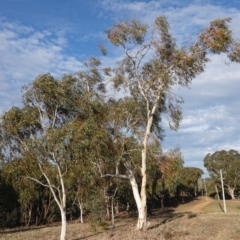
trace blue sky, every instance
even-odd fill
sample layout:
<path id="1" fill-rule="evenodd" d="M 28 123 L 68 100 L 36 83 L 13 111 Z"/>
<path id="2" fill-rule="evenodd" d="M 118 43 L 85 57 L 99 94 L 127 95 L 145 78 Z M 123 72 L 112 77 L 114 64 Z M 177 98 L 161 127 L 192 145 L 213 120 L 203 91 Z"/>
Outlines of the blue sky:
<path id="1" fill-rule="evenodd" d="M 21 86 L 30 82 L 38 75 L 48 72 L 60 77 L 62 73 L 74 73 L 80 69 L 83 61 L 90 56 L 99 56 L 98 43 L 107 41 L 104 32 L 115 23 L 122 20 L 133 18 L 139 19 L 146 23 L 151 24 L 156 17 L 163 14 L 167 17 L 170 23 L 172 33 L 179 42 L 189 38 L 195 33 L 207 26 L 208 22 L 217 18 L 232 17 L 231 27 L 236 37 L 240 39 L 240 4 L 238 0 L 218 1 L 209 0 L 189 1 L 154 1 L 140 0 L 136 1 L 124 0 L 73 0 L 69 1 L 57 0 L 0 0 L 0 114 L 14 105 L 21 106 Z M 183 111 L 183 120 L 180 128 L 177 132 L 173 132 L 168 129 L 166 119 L 164 123 L 166 136 L 163 146 L 165 150 L 179 146 L 182 150 L 186 166 L 193 166 L 203 168 L 203 158 L 208 153 L 223 149 L 235 149 L 240 151 L 240 115 L 239 111 L 240 101 L 239 91 L 240 87 L 240 66 L 236 64 L 227 65 L 224 56 L 213 56 L 204 73 L 196 78 L 189 89 L 174 89 L 179 94 L 184 98 Z M 115 61 L 120 55 L 120 50 L 111 48 L 109 57 L 103 60 L 107 63 Z"/>

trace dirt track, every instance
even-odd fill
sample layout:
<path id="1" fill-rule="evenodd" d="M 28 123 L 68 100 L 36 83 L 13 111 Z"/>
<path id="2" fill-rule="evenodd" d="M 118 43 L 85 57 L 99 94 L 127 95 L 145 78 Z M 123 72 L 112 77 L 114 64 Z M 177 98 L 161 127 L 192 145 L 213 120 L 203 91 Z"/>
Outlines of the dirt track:
<path id="1" fill-rule="evenodd" d="M 211 203 L 213 200 L 212 198 L 207 197 L 205 202 L 199 204 L 190 209 L 191 212 L 196 213 L 202 212 L 201 211 L 201 209 L 205 206 Z"/>

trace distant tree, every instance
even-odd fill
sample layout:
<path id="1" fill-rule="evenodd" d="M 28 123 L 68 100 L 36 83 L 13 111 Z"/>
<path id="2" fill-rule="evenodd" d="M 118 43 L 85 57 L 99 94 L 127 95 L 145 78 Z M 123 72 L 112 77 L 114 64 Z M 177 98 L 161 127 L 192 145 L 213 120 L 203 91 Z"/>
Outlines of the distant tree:
<path id="1" fill-rule="evenodd" d="M 161 198 L 161 206 L 163 209 L 164 205 L 165 198 L 170 196 L 171 194 L 175 194 L 180 178 L 180 172 L 183 167 L 183 163 L 184 163 L 182 154 L 179 148 L 171 149 L 166 152 L 163 152 L 159 144 L 156 143 L 154 147 L 152 144 L 148 147 L 150 152 L 148 158 L 148 166 L 147 171 L 149 176 L 148 179 L 148 183 L 151 187 L 151 189 L 148 189 L 148 195 L 151 194 L 153 198 L 157 199 Z"/>
<path id="2" fill-rule="evenodd" d="M 188 193 L 192 196 L 196 197 L 198 192 L 198 180 L 201 179 L 202 174 L 204 173 L 202 169 L 193 167 L 185 167 L 181 169 L 180 173 L 179 190 Z"/>
<path id="3" fill-rule="evenodd" d="M 18 217 L 17 216 L 17 209 L 19 197 L 18 193 L 17 193 L 12 185 L 2 173 L 2 171 L 0 168 L 0 228 L 3 227 L 8 227 L 8 224 L 16 224 L 14 223 L 13 222 L 13 218 L 15 221 Z"/>
<path id="4" fill-rule="evenodd" d="M 17 200 L 19 204 L 17 211 L 20 219 L 24 221 L 25 225 L 28 226 L 32 223 L 34 223 L 37 225 L 40 223 L 46 224 L 47 220 L 53 213 L 51 210 L 51 206 L 54 201 L 49 190 L 33 181 L 29 181 L 29 179 L 25 178 L 27 174 L 36 175 L 41 175 L 36 165 L 30 163 L 34 162 L 26 158 L 26 155 L 25 158 L 15 158 L 7 163 L 5 165 L 3 169 L 3 176 L 11 185 L 18 194 L 18 198 Z M 39 180 L 43 181 L 45 179 L 40 177 L 39 176 Z"/>
<path id="5" fill-rule="evenodd" d="M 219 172 L 222 168 L 222 170 L 224 181 L 224 186 L 227 192 L 231 197 L 233 199 L 235 199 L 234 192 L 236 188 L 240 183 L 240 155 L 236 150 L 232 150 L 226 151 L 227 150 L 223 150 L 219 151 L 214 152 L 216 153 L 211 154 L 209 153 L 205 156 L 204 161 L 204 165 L 216 183 L 220 184 L 220 177 Z"/>
<path id="6" fill-rule="evenodd" d="M 160 161 L 160 166 L 159 166 L 161 174 L 161 178 L 164 184 L 165 189 L 169 190 L 168 191 L 173 193 L 176 192 L 176 189 L 181 178 L 181 173 L 183 166 L 184 162 L 182 154 L 179 147 L 174 149 L 170 149 L 163 157 Z"/>
<path id="7" fill-rule="evenodd" d="M 150 136 L 155 135 L 161 142 L 161 113 L 168 113 L 170 126 L 174 130 L 178 129 L 181 118 L 181 110 L 180 106 L 182 99 L 175 96 L 172 91 L 173 87 L 177 85 L 184 86 L 188 86 L 195 77 L 204 71 L 205 65 L 209 60 L 206 54 L 213 53 L 226 53 L 232 61 L 240 61 L 240 51 L 239 43 L 233 40 L 232 33 L 227 26 L 230 19 L 218 19 L 210 23 L 210 26 L 200 33 L 193 42 L 189 42 L 184 46 L 178 46 L 169 31 L 169 24 L 164 16 L 159 16 L 148 33 L 149 27 L 136 20 L 125 21 L 116 24 L 111 29 L 107 31 L 107 36 L 109 40 L 113 45 L 122 47 L 125 53 L 123 58 L 117 62 L 115 68 L 106 68 L 106 72 L 113 81 L 113 85 L 117 90 L 125 89 L 137 104 L 136 109 L 141 116 L 141 124 L 137 125 L 133 117 L 128 123 L 134 130 L 139 129 L 133 135 L 141 145 L 140 149 L 141 151 L 140 170 L 141 178 L 140 187 L 136 180 L 135 170 L 129 158 L 124 157 L 120 158 L 126 170 L 124 174 L 101 174 L 104 176 L 118 177 L 130 180 L 130 182 L 138 211 L 138 219 L 136 228 L 139 230 L 146 229 L 147 225 L 147 168 L 148 162 L 147 155 Z M 104 55 L 107 51 L 101 46 Z"/>

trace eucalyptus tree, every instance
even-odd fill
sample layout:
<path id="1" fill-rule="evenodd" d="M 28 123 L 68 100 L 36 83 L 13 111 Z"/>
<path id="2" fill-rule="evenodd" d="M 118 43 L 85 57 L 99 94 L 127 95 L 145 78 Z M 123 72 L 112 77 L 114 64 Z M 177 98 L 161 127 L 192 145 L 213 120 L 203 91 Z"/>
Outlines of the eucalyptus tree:
<path id="1" fill-rule="evenodd" d="M 151 28 L 145 24 L 143 24 L 136 20 L 125 21 L 118 23 L 106 32 L 109 40 L 115 47 L 121 47 L 124 51 L 124 56 L 117 62 L 115 67 L 111 68 L 106 68 L 106 72 L 112 80 L 115 88 L 121 90 L 125 89 L 130 96 L 135 100 L 137 104 L 136 108 L 144 120 L 140 125 L 136 125 L 134 120 L 128 122 L 130 127 L 138 129 L 138 142 L 141 142 L 141 161 L 140 165 L 141 177 L 141 187 L 138 186 L 131 163 L 126 157 L 122 157 L 121 159 L 126 171 L 125 174 L 106 174 L 102 173 L 103 176 L 108 176 L 129 179 L 138 210 L 138 219 L 136 229 L 141 230 L 147 227 L 147 199 L 146 194 L 147 176 L 146 172 L 148 163 L 147 158 L 148 144 L 151 135 L 155 135 L 160 140 L 159 132 L 161 121 L 161 114 L 166 113 L 169 120 L 170 128 L 174 130 L 178 129 L 181 118 L 181 107 L 182 99 L 173 94 L 173 87 L 177 85 L 183 87 L 187 87 L 195 77 L 204 71 L 206 63 L 209 61 L 207 55 L 214 53 L 219 54 L 225 52 L 232 61 L 240 62 L 240 44 L 233 39 L 232 33 L 228 26 L 229 19 L 218 19 L 210 23 L 210 26 L 198 34 L 192 42 L 188 41 L 186 45 L 178 46 L 176 42 L 170 33 L 168 22 L 164 16 L 159 16 L 155 21 Z M 103 46 L 100 46 L 104 55 L 107 51 Z"/>
<path id="2" fill-rule="evenodd" d="M 2 170 L 0 170 L 0 227 L 4 227 L 2 228 L 8 227 L 8 223 L 9 223 L 13 222 L 13 218 L 14 220 L 18 219 L 17 214 L 16 207 L 17 209 L 18 203 L 19 195 L 16 191 L 12 185 L 8 180 L 2 173 Z"/>
<path id="3" fill-rule="evenodd" d="M 18 162 L 16 168 L 21 168 L 24 173 L 23 177 L 31 180 L 45 187 L 49 188 L 57 205 L 61 213 L 62 225 L 60 240 L 66 239 L 66 199 L 69 189 L 67 183 L 75 168 L 79 169 L 79 176 L 83 170 L 77 167 L 80 162 L 91 161 L 106 149 L 104 143 L 105 139 L 104 130 L 93 116 L 101 113 L 100 109 L 101 103 L 100 94 L 96 94 L 97 90 L 94 89 L 101 80 L 94 68 L 97 62 L 92 59 L 89 62 L 89 72 L 84 71 L 78 73 L 78 76 L 64 75 L 61 80 L 57 80 L 49 74 L 45 74 L 36 78 L 34 82 L 28 85 L 23 87 L 23 108 L 18 108 L 14 107 L 3 114 L 1 126 L 2 127 L 3 145 L 9 162 Z M 101 147 L 101 151 L 97 152 Z"/>
<path id="4" fill-rule="evenodd" d="M 180 175 L 179 185 L 178 186 L 179 190 L 183 193 L 183 192 L 190 193 L 192 197 L 193 196 L 196 197 L 198 192 L 198 181 L 204 173 L 202 169 L 194 167 L 183 167 L 179 173 Z"/>
<path id="5" fill-rule="evenodd" d="M 79 124 L 77 124 L 70 129 L 76 132 L 71 140 L 70 150 L 71 154 L 75 159 L 79 159 L 77 165 L 76 163 L 72 169 L 67 182 L 71 190 L 71 195 L 73 204 L 79 208 L 80 214 L 80 222 L 83 223 L 83 213 L 84 209 L 91 210 L 86 208 L 91 205 L 91 199 L 95 198 L 95 193 L 102 190 L 101 189 L 104 185 L 104 180 L 100 178 L 98 173 L 96 172 L 94 163 L 96 159 L 101 158 L 106 158 L 112 153 L 111 146 L 112 146 L 110 138 L 107 131 L 106 132 L 101 123 L 104 118 L 104 109 L 98 106 L 99 115 L 97 114 L 93 115 L 91 119 L 87 122 L 80 126 L 81 130 L 79 128 Z M 103 195 L 104 197 L 104 191 L 102 191 Z"/>
<path id="6" fill-rule="evenodd" d="M 11 152 L 11 159 L 6 157 L 6 161 L 2 170 L 2 174 L 4 177 L 17 193 L 18 195 L 17 202 L 18 200 L 18 205 L 16 205 L 18 216 L 18 224 L 20 224 L 20 220 L 23 220 L 26 226 L 29 226 L 34 220 L 36 225 L 41 222 L 39 221 L 46 222 L 49 212 L 49 208 L 51 204 L 52 200 L 46 202 L 46 197 L 50 195 L 47 191 L 41 190 L 42 186 L 40 186 L 35 182 L 30 181 L 23 177 L 27 174 L 36 175 L 40 176 L 40 172 L 37 166 L 33 162 L 30 156 L 24 153 L 22 157 L 18 156 L 14 156 Z"/>
<path id="7" fill-rule="evenodd" d="M 181 174 L 183 167 L 184 162 L 182 154 L 179 147 L 176 147 L 178 148 L 168 150 L 165 154 L 158 156 L 158 166 L 160 173 L 160 181 L 161 185 L 162 199 L 161 197 L 162 203 L 161 205 L 163 208 L 164 204 L 164 200 L 166 193 L 171 194 L 176 194 L 177 189 L 179 185 L 181 178 Z"/>
<path id="8" fill-rule="evenodd" d="M 223 176 L 224 180 L 224 186 L 228 193 L 231 197 L 232 199 L 236 199 L 235 198 L 234 192 L 236 188 L 240 183 L 240 155 L 237 151 L 232 149 L 232 150 L 227 151 L 225 150 L 217 151 L 212 154 L 209 153 L 205 156 L 204 161 L 204 165 L 207 169 L 215 183 L 220 183 L 220 170 L 222 169 Z"/>

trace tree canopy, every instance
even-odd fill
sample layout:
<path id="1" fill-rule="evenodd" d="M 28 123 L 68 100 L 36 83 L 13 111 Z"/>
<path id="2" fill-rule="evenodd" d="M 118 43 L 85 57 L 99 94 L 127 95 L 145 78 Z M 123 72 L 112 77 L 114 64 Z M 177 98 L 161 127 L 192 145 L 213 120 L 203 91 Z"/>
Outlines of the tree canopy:
<path id="1" fill-rule="evenodd" d="M 223 176 L 224 180 L 224 184 L 226 189 L 231 198 L 235 200 L 234 191 L 236 188 L 236 186 L 240 184 L 240 154 L 235 150 L 232 149 L 228 151 L 224 150 L 214 152 L 216 153 L 211 154 L 209 153 L 205 156 L 204 161 L 204 165 L 207 169 L 210 174 L 210 175 L 215 181 L 216 182 L 220 182 L 220 178 L 219 171 L 222 169 Z"/>
<path id="2" fill-rule="evenodd" d="M 173 92 L 173 87 L 177 85 L 183 87 L 187 87 L 195 77 L 204 71 L 206 64 L 209 60 L 208 55 L 224 53 L 229 57 L 231 61 L 240 61 L 239 51 L 240 47 L 239 42 L 235 41 L 232 33 L 228 26 L 229 18 L 215 20 L 210 22 L 210 26 L 201 31 L 191 42 L 185 45 L 179 46 L 170 32 L 170 26 L 165 16 L 158 16 L 151 27 L 136 20 L 124 21 L 116 24 L 106 32 L 108 39 L 114 46 L 123 48 L 125 54 L 108 73 L 113 83 L 114 88 L 118 90 L 125 89 L 138 104 L 138 111 L 141 113 L 143 121 L 139 129 L 138 141 L 141 142 L 141 188 L 137 187 L 136 179 L 132 168 L 129 161 L 124 158 L 124 163 L 127 171 L 124 176 L 130 180 L 139 215 L 136 229 L 142 230 L 146 228 L 147 224 L 146 218 L 147 214 L 146 190 L 147 182 L 147 169 L 148 161 L 147 154 L 149 147 L 149 141 L 151 136 L 155 136 L 161 142 L 161 135 L 159 134 L 161 127 L 161 116 L 164 112 L 168 117 L 170 128 L 176 130 L 178 129 L 182 115 L 181 108 L 182 98 L 177 96 Z M 105 49 L 101 47 L 105 55 Z M 136 126 L 132 120 L 132 125 Z M 115 177 L 119 177 L 116 173 Z"/>

